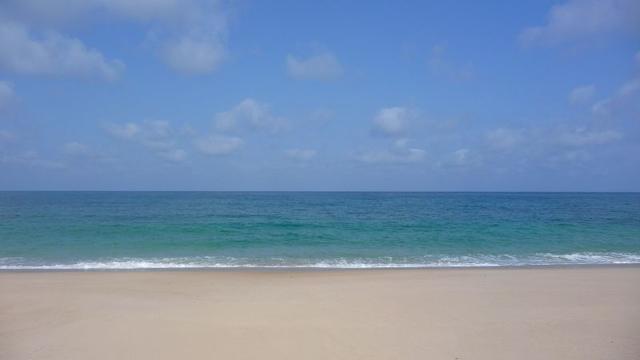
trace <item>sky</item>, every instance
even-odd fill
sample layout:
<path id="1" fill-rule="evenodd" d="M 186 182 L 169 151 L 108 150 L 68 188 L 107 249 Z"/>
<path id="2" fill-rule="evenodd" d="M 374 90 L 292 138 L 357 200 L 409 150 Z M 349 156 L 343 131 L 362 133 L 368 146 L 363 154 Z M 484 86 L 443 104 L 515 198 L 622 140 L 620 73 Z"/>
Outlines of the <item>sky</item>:
<path id="1" fill-rule="evenodd" d="M 637 0 L 499 1 L 335 1 L 65 0 L 1 0 L 0 5 L 0 190 L 86 190 L 499 191 L 640 191 L 640 4 Z"/>

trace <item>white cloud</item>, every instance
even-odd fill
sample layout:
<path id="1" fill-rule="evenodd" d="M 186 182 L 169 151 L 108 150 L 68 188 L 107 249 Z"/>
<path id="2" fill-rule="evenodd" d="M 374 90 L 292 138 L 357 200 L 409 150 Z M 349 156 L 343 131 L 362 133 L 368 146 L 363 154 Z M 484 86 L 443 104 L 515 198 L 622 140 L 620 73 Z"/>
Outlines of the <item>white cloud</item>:
<path id="1" fill-rule="evenodd" d="M 181 11 L 180 7 L 182 3 L 186 6 L 191 6 L 190 1 L 174 0 L 138 0 L 134 1 L 128 0 L 88 0 L 89 3 L 93 2 L 97 7 L 101 7 L 120 15 L 144 20 L 161 19 L 174 18 L 181 15 Z"/>
<path id="2" fill-rule="evenodd" d="M 9 83 L 5 81 L 0 81 L 0 109 L 2 109 L 8 105 L 12 102 L 15 96 L 15 95 L 12 84 Z"/>
<path id="3" fill-rule="evenodd" d="M 596 148 L 600 148 L 614 144 L 623 138 L 623 134 L 616 130 L 566 126 L 560 126 L 551 128 L 536 128 L 516 129 L 498 128 L 487 133 L 487 144 L 490 149 L 502 151 L 482 153 L 477 158 L 479 165 L 489 160 L 494 156 L 511 158 L 515 163 L 524 166 L 530 166 L 535 163 L 546 165 L 559 165 L 563 163 L 583 163 L 591 159 L 591 153 L 595 152 Z M 454 164 L 462 162 L 469 153 L 465 154 L 460 153 L 456 156 L 449 156 L 443 164 Z"/>
<path id="4" fill-rule="evenodd" d="M 382 108 L 373 119 L 373 128 L 374 132 L 389 136 L 401 136 L 407 132 L 410 120 L 413 116 L 412 112 L 408 109 L 403 107 L 393 107 L 389 108 Z"/>
<path id="5" fill-rule="evenodd" d="M 152 21 L 161 21 L 178 25 L 195 21 L 200 17 L 208 17 L 215 25 L 220 26 L 219 20 L 216 16 L 220 13 L 220 1 L 216 0 L 138 0 L 134 1 L 128 0 L 3 0 L 0 4 L 0 10 L 9 17 L 16 18 L 22 21 L 42 23 L 48 25 L 59 25 L 75 21 L 81 17 L 88 17 L 96 15 L 95 12 L 100 12 L 100 16 L 109 15 L 115 17 L 147 22 Z"/>
<path id="6" fill-rule="evenodd" d="M 290 158 L 295 160 L 306 161 L 310 160 L 316 156 L 317 155 L 317 151 L 312 149 L 290 149 L 285 151 L 285 155 Z"/>
<path id="7" fill-rule="evenodd" d="M 622 138 L 622 134 L 616 130 L 589 131 L 583 128 L 579 128 L 572 131 L 568 131 L 558 134 L 557 139 L 558 142 L 563 145 L 579 147 L 594 145 L 602 145 L 616 141 Z"/>
<path id="8" fill-rule="evenodd" d="M 583 147 L 595 145 L 602 145 L 614 142 L 621 139 L 623 136 L 621 132 L 611 129 L 590 129 L 583 127 L 571 127 L 561 126 L 561 127 L 542 129 L 516 129 L 500 128 L 489 131 L 486 138 L 489 146 L 495 149 L 510 150 L 510 151 L 523 150 L 532 150 L 526 148 L 531 147 L 542 149 L 546 148 L 551 149 L 555 146 L 568 147 Z"/>
<path id="9" fill-rule="evenodd" d="M 239 150 L 243 146 L 244 142 L 241 138 L 237 137 L 218 135 L 212 135 L 208 137 L 197 139 L 194 142 L 195 147 L 201 152 L 207 155 L 227 155 Z"/>
<path id="10" fill-rule="evenodd" d="M 256 129 L 263 129 L 268 131 L 275 132 L 282 130 L 287 126 L 287 122 L 285 118 L 271 114 L 270 108 L 267 104 L 259 102 L 251 98 L 247 98 L 230 110 L 216 114 L 214 119 L 216 128 L 222 131 L 234 130 L 246 126 Z"/>
<path id="11" fill-rule="evenodd" d="M 405 164 L 421 162 L 425 159 L 426 153 L 424 150 L 416 148 L 411 148 L 401 151 L 393 151 L 389 150 L 364 152 L 355 156 L 356 160 L 367 163 L 374 164 L 383 163 L 394 164 Z"/>
<path id="12" fill-rule="evenodd" d="M 563 4 L 553 6 L 548 15 L 548 19 L 546 25 L 526 28 L 520 35 L 520 40 L 523 45 L 548 44 L 555 44 L 575 40 L 592 40 L 594 36 L 617 32 L 630 32 L 637 35 L 640 28 L 640 3 L 636 0 L 570 0 Z"/>
<path id="13" fill-rule="evenodd" d="M 187 36 L 167 42 L 164 48 L 164 59 L 172 68 L 182 73 L 193 75 L 206 74 L 216 70 L 223 61 L 225 57 L 225 50 L 222 42 L 216 39 L 197 38 L 189 36 Z"/>
<path id="14" fill-rule="evenodd" d="M 355 159 L 362 162 L 373 164 L 379 163 L 396 164 L 402 164 L 417 163 L 423 161 L 426 157 L 426 151 L 419 148 L 409 147 L 410 140 L 405 138 L 401 138 L 394 141 L 390 149 L 379 151 L 368 151 L 360 153 L 355 156 Z"/>
<path id="15" fill-rule="evenodd" d="M 288 55 L 286 59 L 287 70 L 290 76 L 297 79 L 322 80 L 333 80 L 338 78 L 342 75 L 343 71 L 342 67 L 335 55 L 329 52 L 325 52 L 311 56 L 307 58 L 298 58 L 292 55 Z"/>
<path id="16" fill-rule="evenodd" d="M 612 100 L 611 98 L 606 98 L 604 99 L 599 101 L 594 104 L 591 108 L 592 113 L 596 115 L 598 115 L 605 116 L 610 114 L 610 107 Z"/>
<path id="17" fill-rule="evenodd" d="M 107 124 L 106 129 L 109 134 L 115 137 L 123 139 L 131 139 L 135 136 L 141 131 L 139 125 L 135 123 L 126 123 L 124 124 Z"/>
<path id="18" fill-rule="evenodd" d="M 187 154 L 183 149 L 179 148 L 177 138 L 178 132 L 175 131 L 167 121 L 146 121 L 139 123 L 135 123 L 131 122 L 122 124 L 108 124 L 104 127 L 107 133 L 116 138 L 127 141 L 139 144 L 150 150 L 157 156 L 165 160 L 177 162 L 186 160 Z"/>
<path id="19" fill-rule="evenodd" d="M 227 15 L 222 8 L 223 1 L 211 1 L 147 0 L 143 1 L 145 6 L 126 0 L 117 0 L 125 5 L 126 14 L 131 15 L 133 10 L 137 14 L 147 14 L 157 20 L 155 25 L 162 25 L 164 31 L 155 32 L 162 36 L 160 48 L 162 57 L 166 64 L 176 71 L 187 75 L 203 75 L 211 73 L 217 70 L 227 57 L 226 40 L 227 36 Z M 159 10 L 157 14 L 153 12 Z"/>
<path id="20" fill-rule="evenodd" d="M 572 105 L 582 104 L 586 103 L 592 100 L 595 94 L 596 90 L 595 85 L 586 85 L 584 86 L 576 87 L 570 92 L 569 97 L 569 103 L 574 104 Z"/>
<path id="21" fill-rule="evenodd" d="M 633 79 L 623 84 L 619 90 L 619 94 L 621 97 L 625 97 L 633 95 L 640 91 L 640 77 Z"/>
<path id="22" fill-rule="evenodd" d="M 469 152 L 469 150 L 465 148 L 454 151 L 452 154 L 452 159 L 455 163 L 460 164 L 464 164 L 468 162 L 470 157 Z"/>
<path id="23" fill-rule="evenodd" d="M 167 65 L 179 72 L 190 74 L 204 74 L 216 71 L 225 56 L 225 44 L 227 25 L 227 16 L 222 8 L 223 2 L 214 0 L 139 0 L 135 1 L 125 0 L 56 0 L 47 1 L 33 0 L 7 0 L 0 4 L 0 14 L 26 29 L 30 24 L 34 28 L 53 29 L 81 20 L 86 23 L 90 23 L 96 18 L 106 18 L 138 23 L 144 26 L 151 44 L 156 48 Z M 55 46 L 59 47 L 83 45 L 77 40 L 50 31 L 45 34 L 54 34 L 56 38 L 69 40 L 65 42 L 57 40 Z M 102 58 L 104 75 L 114 72 L 105 68 L 105 64 L 120 71 L 123 65 L 119 62 L 115 64 Z M 97 61 L 100 53 L 95 50 L 82 49 Z M 30 39 L 34 42 L 45 42 L 46 39 Z M 28 33 L 27 38 L 33 37 Z"/>
<path id="24" fill-rule="evenodd" d="M 599 116 L 625 115 L 632 114 L 632 116 L 637 116 L 637 111 L 640 111 L 640 107 L 638 107 L 640 100 L 640 51 L 634 55 L 634 61 L 637 67 L 635 76 L 621 85 L 614 94 L 595 103 L 592 107 L 592 113 Z"/>
<path id="25" fill-rule="evenodd" d="M 482 157 L 478 154 L 477 154 L 466 148 L 461 148 L 447 155 L 439 164 L 442 167 L 453 167 L 457 168 L 474 167 L 482 165 Z"/>
<path id="26" fill-rule="evenodd" d="M 382 108 L 376 115 L 372 121 L 372 132 L 376 134 L 380 134 L 390 138 L 391 144 L 388 149 L 382 150 L 360 152 L 354 156 L 355 159 L 362 162 L 374 164 L 377 163 L 400 164 L 416 163 L 424 160 L 427 154 L 425 150 L 414 147 L 410 147 L 411 139 L 404 137 L 408 130 L 410 121 L 414 116 L 413 111 L 403 107 Z"/>
<path id="27" fill-rule="evenodd" d="M 0 21 L 0 68 L 5 70 L 23 74 L 42 75 L 63 75 L 100 78 L 109 81 L 117 79 L 124 67 L 123 63 L 117 60 L 108 60 L 97 50 L 88 48 L 78 39 L 67 37 L 52 31 L 45 32 L 38 37 L 24 25 L 16 22 Z"/>
<path id="28" fill-rule="evenodd" d="M 37 0 L 4 0 L 0 2 L 0 13 L 5 18 L 9 18 L 27 22 L 40 23 L 48 25 L 55 25 L 65 23 L 81 15 L 88 7 L 91 2 L 90 0 L 51 0 L 47 1 Z"/>
<path id="29" fill-rule="evenodd" d="M 60 25 L 71 22 L 81 17 L 86 18 L 97 13 L 143 21 L 160 20 L 178 20 L 186 11 L 190 11 L 198 1 L 184 0 L 138 0 L 134 1 L 128 0 L 3 0 L 0 9 L 4 14 L 25 21 L 44 24 L 49 26 Z"/>
<path id="30" fill-rule="evenodd" d="M 613 115 L 613 113 L 623 108 L 633 100 L 640 92 L 640 77 L 628 81 L 622 85 L 614 95 L 599 101 L 594 104 L 591 109 L 595 115 L 604 116 L 608 116 Z"/>

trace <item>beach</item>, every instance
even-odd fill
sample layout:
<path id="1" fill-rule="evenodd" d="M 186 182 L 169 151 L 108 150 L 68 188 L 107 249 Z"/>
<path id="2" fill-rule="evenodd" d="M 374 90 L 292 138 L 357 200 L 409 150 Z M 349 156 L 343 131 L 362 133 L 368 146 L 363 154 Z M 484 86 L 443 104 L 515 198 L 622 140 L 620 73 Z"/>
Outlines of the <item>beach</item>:
<path id="1" fill-rule="evenodd" d="M 559 267 L 382 270 L 272 271 L 142 271 L 0 272 L 0 359 L 165 359 L 192 358 L 243 359 L 632 359 L 640 359 L 640 266 L 594 266 L 590 267 Z"/>

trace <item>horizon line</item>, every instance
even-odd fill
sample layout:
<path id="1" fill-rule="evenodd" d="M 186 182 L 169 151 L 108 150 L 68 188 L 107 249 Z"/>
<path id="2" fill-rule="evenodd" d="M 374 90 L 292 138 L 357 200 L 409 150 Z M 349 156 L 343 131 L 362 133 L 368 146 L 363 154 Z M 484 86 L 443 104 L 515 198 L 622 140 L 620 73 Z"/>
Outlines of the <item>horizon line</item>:
<path id="1" fill-rule="evenodd" d="M 0 189 L 0 193 L 5 192 L 186 192 L 236 193 L 640 193 L 640 190 L 631 191 L 627 190 L 186 190 L 182 189 L 174 190 L 123 190 L 119 189 L 115 190 L 88 190 L 42 189 L 26 189 L 10 190 Z"/>

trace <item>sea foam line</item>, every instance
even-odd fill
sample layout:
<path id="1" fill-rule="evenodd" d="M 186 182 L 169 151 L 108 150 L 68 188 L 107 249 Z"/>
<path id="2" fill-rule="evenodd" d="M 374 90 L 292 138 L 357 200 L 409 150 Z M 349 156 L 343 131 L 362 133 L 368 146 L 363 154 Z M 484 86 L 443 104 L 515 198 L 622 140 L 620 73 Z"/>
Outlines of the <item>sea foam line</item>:
<path id="1" fill-rule="evenodd" d="M 325 269 L 373 269 L 396 268 L 438 268 L 522 266 L 633 264 L 640 264 L 640 253 L 601 253 L 585 252 L 583 253 L 560 254 L 542 253 L 525 256 L 503 255 L 443 256 L 432 256 L 404 258 L 396 258 L 388 257 L 382 258 L 348 259 L 343 258 L 315 260 L 311 259 L 284 259 L 280 258 L 258 259 L 223 257 L 195 257 L 143 259 L 137 258 L 122 258 L 97 261 L 80 261 L 72 263 L 38 263 L 22 258 L 0 258 L 0 270 L 125 270 L 148 269 L 228 269 L 249 268 L 282 269 L 294 268 Z"/>

